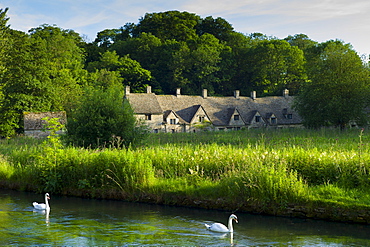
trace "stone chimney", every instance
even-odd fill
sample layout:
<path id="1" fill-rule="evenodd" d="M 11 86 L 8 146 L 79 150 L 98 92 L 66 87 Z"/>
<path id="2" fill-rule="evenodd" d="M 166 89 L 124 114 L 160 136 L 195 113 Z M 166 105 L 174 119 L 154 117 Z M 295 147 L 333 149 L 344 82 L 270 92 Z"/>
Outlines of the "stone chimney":
<path id="1" fill-rule="evenodd" d="M 256 98 L 256 91 L 252 91 L 251 93 L 251 97 L 254 101 Z"/>
<path id="2" fill-rule="evenodd" d="M 239 90 L 235 90 L 234 93 L 234 97 L 238 99 L 240 96 L 240 91 Z"/>
<path id="3" fill-rule="evenodd" d="M 151 86 L 147 86 L 146 88 L 147 94 L 151 94 L 152 93 L 151 88 Z"/>
<path id="4" fill-rule="evenodd" d="M 202 96 L 205 100 L 208 96 L 207 93 L 207 89 L 203 89 L 202 94 Z"/>
<path id="5" fill-rule="evenodd" d="M 126 86 L 125 89 L 125 95 L 129 95 L 130 93 L 130 86 Z"/>
<path id="6" fill-rule="evenodd" d="M 182 89 L 178 88 L 176 90 L 176 95 L 178 98 L 181 94 L 181 92 L 180 94 L 181 90 Z"/>
<path id="7" fill-rule="evenodd" d="M 288 97 L 289 95 L 289 90 L 288 89 L 284 89 L 283 91 L 283 95 L 284 97 Z"/>

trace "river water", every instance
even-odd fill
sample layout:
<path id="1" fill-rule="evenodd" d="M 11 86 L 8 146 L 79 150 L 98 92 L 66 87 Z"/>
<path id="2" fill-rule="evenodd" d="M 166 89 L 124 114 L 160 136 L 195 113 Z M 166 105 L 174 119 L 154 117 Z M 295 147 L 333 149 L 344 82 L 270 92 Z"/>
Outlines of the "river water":
<path id="1" fill-rule="evenodd" d="M 55 196 L 51 195 L 50 203 L 51 207 L 50 213 L 34 211 L 32 205 L 33 201 L 43 202 L 43 195 L 9 190 L 0 190 L 0 245 L 13 245 L 88 246 L 220 246 L 370 246 L 370 226 L 290 218 L 254 215 L 245 213 L 235 212 L 240 222 L 234 225 L 234 234 L 213 233 L 207 230 L 203 224 L 215 221 L 226 224 L 230 213 L 221 211 L 165 206 L 109 200 L 97 200 Z"/>

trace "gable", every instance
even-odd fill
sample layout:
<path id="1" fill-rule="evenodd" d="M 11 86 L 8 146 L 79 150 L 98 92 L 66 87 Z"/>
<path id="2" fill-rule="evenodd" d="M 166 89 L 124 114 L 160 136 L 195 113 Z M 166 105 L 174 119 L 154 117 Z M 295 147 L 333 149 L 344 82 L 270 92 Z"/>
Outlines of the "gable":
<path id="1" fill-rule="evenodd" d="M 199 106 L 195 106 L 197 109 L 194 114 L 190 122 L 190 124 L 206 122 L 206 121 L 211 122 L 210 118 L 209 118 L 204 109 L 200 104 Z"/>
<path id="2" fill-rule="evenodd" d="M 229 111 L 229 118 L 228 125 L 237 126 L 242 126 L 246 124 L 243 119 L 243 118 L 237 108 L 230 108 Z"/>

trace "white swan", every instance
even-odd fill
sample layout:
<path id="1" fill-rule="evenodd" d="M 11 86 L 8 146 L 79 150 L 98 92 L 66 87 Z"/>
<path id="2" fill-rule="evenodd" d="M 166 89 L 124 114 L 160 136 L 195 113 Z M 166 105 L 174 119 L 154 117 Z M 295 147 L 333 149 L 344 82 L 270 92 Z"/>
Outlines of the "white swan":
<path id="1" fill-rule="evenodd" d="M 48 193 L 46 193 L 45 196 L 45 203 L 41 203 L 33 202 L 33 205 L 35 209 L 40 210 L 50 210 L 50 205 L 49 207 L 48 199 L 50 199 L 50 197 Z"/>
<path id="2" fill-rule="evenodd" d="M 210 225 L 206 224 L 205 225 L 207 229 L 212 231 L 219 232 L 231 232 L 232 234 L 233 230 L 232 221 L 235 220 L 237 224 L 238 223 L 237 216 L 233 214 L 231 214 L 228 221 L 228 226 L 227 228 L 224 224 L 218 223 L 214 223 Z"/>

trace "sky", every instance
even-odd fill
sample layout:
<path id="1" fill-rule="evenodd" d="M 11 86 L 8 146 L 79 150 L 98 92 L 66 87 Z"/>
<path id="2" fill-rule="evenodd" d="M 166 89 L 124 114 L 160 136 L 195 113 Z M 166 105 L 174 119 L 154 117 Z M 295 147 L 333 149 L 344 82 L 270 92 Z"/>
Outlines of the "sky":
<path id="1" fill-rule="evenodd" d="M 10 18 L 8 22 L 12 29 L 20 30 L 26 32 L 31 28 L 37 27 L 43 24 L 55 25 L 64 29 L 71 29 L 83 36 L 86 42 L 90 42 L 95 39 L 97 33 L 106 29 L 119 28 L 127 23 L 137 23 L 147 13 L 155 13 L 175 10 L 193 13 L 203 18 L 210 16 L 214 18 L 221 17 L 231 24 L 235 31 L 245 34 L 255 33 L 256 32 L 282 39 L 290 35 L 305 34 L 314 41 L 321 42 L 338 39 L 351 44 L 353 48 L 360 55 L 370 55 L 370 0 L 233 0 L 229 1 L 223 0 L 1 0 L 0 9 L 9 8 L 7 15 Z"/>

